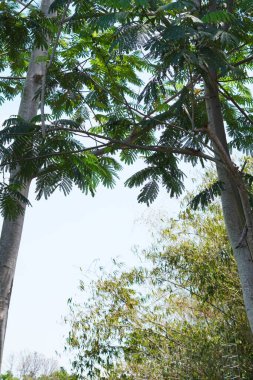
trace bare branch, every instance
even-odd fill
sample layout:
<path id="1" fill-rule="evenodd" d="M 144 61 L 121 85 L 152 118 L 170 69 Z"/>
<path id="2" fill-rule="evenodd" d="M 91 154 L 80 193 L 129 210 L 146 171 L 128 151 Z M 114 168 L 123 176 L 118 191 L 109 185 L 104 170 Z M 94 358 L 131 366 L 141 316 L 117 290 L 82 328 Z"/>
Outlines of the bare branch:
<path id="1" fill-rule="evenodd" d="M 30 0 L 27 4 L 24 4 L 24 6 L 18 13 L 18 15 L 22 13 L 25 9 L 29 8 L 31 4 L 32 4 L 34 0 Z"/>
<path id="2" fill-rule="evenodd" d="M 253 61 L 253 56 L 250 56 L 246 58 L 233 64 L 234 67 L 237 67 L 243 64 L 248 63 L 252 61 Z"/>
<path id="3" fill-rule="evenodd" d="M 24 80 L 27 78 L 23 77 L 14 77 L 8 76 L 6 77 L 0 76 L 0 79 L 3 80 Z"/>

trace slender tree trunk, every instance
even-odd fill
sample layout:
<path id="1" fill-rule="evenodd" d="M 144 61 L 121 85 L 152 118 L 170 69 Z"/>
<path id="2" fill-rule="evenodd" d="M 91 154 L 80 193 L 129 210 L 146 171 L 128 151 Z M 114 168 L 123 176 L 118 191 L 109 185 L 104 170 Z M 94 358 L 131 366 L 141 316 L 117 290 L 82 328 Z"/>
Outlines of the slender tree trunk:
<path id="1" fill-rule="evenodd" d="M 25 214 L 25 205 L 23 205 L 24 213 L 19 215 L 15 220 L 4 219 L 2 229 L 0 240 L 0 372 L 1 370 L 2 358 L 6 331 L 9 307 L 15 270 L 17 259 L 22 233 Z M 39 104 L 38 96 L 35 100 L 35 95 L 41 86 L 41 81 L 45 71 L 45 63 L 37 63 L 37 58 L 48 53 L 39 49 L 35 49 L 32 53 L 28 71 L 21 99 L 19 111 L 18 115 L 28 122 L 37 115 Z M 52 0 L 41 0 L 41 10 L 47 15 Z M 21 192 L 26 198 L 28 196 L 31 181 L 27 181 L 24 185 Z M 19 168 L 17 168 L 10 173 L 10 182 L 15 180 L 15 176 Z"/>
<path id="2" fill-rule="evenodd" d="M 215 72 L 210 72 L 208 78 L 205 83 L 205 89 L 206 105 L 208 120 L 208 127 L 211 138 L 212 138 L 217 155 L 224 164 L 217 166 L 218 179 L 224 183 L 224 190 L 221 197 L 225 224 L 237 264 L 243 295 L 246 311 L 252 333 L 253 333 L 253 269 L 252 218 L 252 212 L 249 205 L 247 192 L 240 173 L 233 164 L 230 158 L 226 138 L 222 112 L 219 96 L 217 79 Z"/>

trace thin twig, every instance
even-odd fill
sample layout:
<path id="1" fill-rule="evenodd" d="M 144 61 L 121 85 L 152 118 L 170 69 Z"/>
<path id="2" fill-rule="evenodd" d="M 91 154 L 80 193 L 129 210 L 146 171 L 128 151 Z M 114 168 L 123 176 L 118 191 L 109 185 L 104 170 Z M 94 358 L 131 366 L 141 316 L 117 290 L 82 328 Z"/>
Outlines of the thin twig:
<path id="1" fill-rule="evenodd" d="M 29 7 L 32 3 L 34 0 L 30 0 L 29 3 L 23 5 L 25 6 L 18 12 L 18 16 L 19 15 L 26 9 L 29 8 Z"/>
<path id="2" fill-rule="evenodd" d="M 243 64 L 253 61 L 253 56 L 250 56 L 246 58 L 233 64 L 234 67 L 237 67 Z"/>
<path id="3" fill-rule="evenodd" d="M 253 123 L 253 118 L 252 120 L 240 105 L 239 105 L 229 93 L 223 86 L 219 85 L 219 91 L 226 99 L 231 101 L 235 106 L 246 118 L 252 125 Z M 220 89 L 221 87 L 222 91 Z"/>
<path id="4" fill-rule="evenodd" d="M 23 77 L 14 77 L 8 76 L 6 77 L 0 76 L 0 79 L 3 80 L 24 80 L 27 78 Z"/>
<path id="5" fill-rule="evenodd" d="M 247 164 L 248 160 L 247 157 L 244 161 L 244 162 L 240 171 L 242 174 Z"/>

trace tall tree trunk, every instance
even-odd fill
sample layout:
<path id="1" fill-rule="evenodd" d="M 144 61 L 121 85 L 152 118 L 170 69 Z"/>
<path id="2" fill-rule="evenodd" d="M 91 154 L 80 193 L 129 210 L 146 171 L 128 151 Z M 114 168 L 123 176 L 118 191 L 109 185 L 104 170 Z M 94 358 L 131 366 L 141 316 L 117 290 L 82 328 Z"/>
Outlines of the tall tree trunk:
<path id="1" fill-rule="evenodd" d="M 218 84 L 216 74 L 210 71 L 208 77 L 205 82 L 205 89 L 206 105 L 208 120 L 208 127 L 217 155 L 222 160 L 223 164 L 217 166 L 218 179 L 224 183 L 224 190 L 221 197 L 225 224 L 237 264 L 243 295 L 246 311 L 252 333 L 253 333 L 253 269 L 252 218 L 252 212 L 249 205 L 247 192 L 244 185 L 241 174 L 233 164 L 230 158 L 226 138 L 222 112 L 218 89 Z"/>
<path id="2" fill-rule="evenodd" d="M 0 371 L 1 373 L 1 368 L 4 344 L 6 331 L 9 307 L 17 259 L 22 233 L 25 214 L 25 205 L 22 205 L 24 209 L 24 213 L 19 215 L 15 220 L 4 219 L 2 229 L 0 240 Z M 19 112 L 19 116 L 29 122 L 33 117 L 37 115 L 39 104 L 38 98 L 35 99 L 35 95 L 41 86 L 41 81 L 42 77 L 45 73 L 45 63 L 37 63 L 37 58 L 48 53 L 40 49 L 35 49 L 32 53 L 30 62 L 20 104 Z M 41 0 L 41 10 L 47 15 L 52 0 Z M 26 198 L 28 195 L 31 181 L 27 181 L 24 185 L 21 192 Z M 14 181 L 18 168 L 10 173 L 10 182 Z"/>

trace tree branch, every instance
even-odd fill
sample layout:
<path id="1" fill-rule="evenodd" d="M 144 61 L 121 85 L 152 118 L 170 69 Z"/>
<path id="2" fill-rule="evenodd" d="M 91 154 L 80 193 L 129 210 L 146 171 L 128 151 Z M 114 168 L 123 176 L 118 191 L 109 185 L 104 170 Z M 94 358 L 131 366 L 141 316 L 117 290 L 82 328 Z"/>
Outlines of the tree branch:
<path id="1" fill-rule="evenodd" d="M 25 9 L 30 8 L 30 6 L 34 0 L 30 0 L 26 5 L 25 3 L 23 4 L 24 6 L 18 13 L 19 16 Z"/>
<path id="2" fill-rule="evenodd" d="M 219 91 L 226 99 L 231 101 L 235 106 L 246 118 L 252 125 L 253 123 L 253 118 L 252 120 L 240 105 L 239 105 L 229 93 L 220 83 L 219 85 Z M 220 89 L 221 87 L 222 91 Z"/>
<path id="3" fill-rule="evenodd" d="M 253 61 L 253 56 L 250 56 L 246 58 L 233 64 L 234 67 L 237 67 L 243 64 L 248 63 L 252 61 Z"/>
<path id="4" fill-rule="evenodd" d="M 0 76 L 0 79 L 3 80 L 24 80 L 27 78 L 23 77 L 14 77 L 8 76 L 6 77 Z"/>

